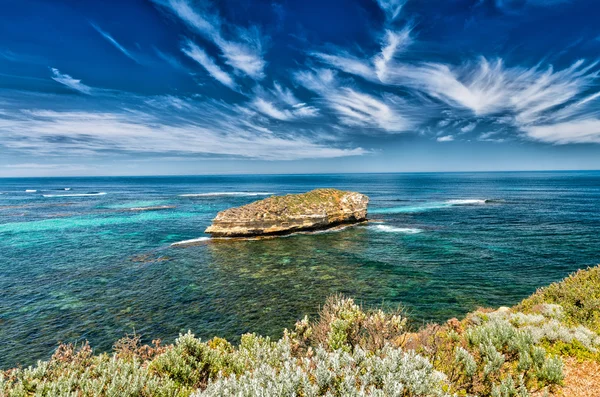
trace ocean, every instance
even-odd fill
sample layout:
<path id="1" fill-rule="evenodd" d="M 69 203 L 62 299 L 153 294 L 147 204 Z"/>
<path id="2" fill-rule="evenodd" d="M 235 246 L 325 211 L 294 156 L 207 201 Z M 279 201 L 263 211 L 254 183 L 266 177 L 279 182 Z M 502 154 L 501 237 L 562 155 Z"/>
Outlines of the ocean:
<path id="1" fill-rule="evenodd" d="M 242 333 L 253 332 L 276 337 L 306 314 L 315 315 L 328 296 L 342 293 L 369 307 L 403 307 L 415 326 L 459 317 L 480 306 L 512 305 L 542 287 L 576 270 L 600 263 L 600 172 L 448 173 L 143 177 L 45 178 L 0 179 L 0 368 L 31 364 L 40 359 L 48 359 L 59 343 L 89 341 L 96 351 L 110 351 L 113 343 L 126 334 L 140 334 L 145 342 L 159 338 L 168 343 L 187 330 L 204 339 L 217 335 L 235 342 Z M 369 217 L 377 222 L 325 233 L 243 241 L 210 240 L 203 232 L 218 211 L 276 194 L 297 193 L 323 186 L 362 192 L 370 197 Z M 192 239 L 192 244 L 177 244 Z"/>

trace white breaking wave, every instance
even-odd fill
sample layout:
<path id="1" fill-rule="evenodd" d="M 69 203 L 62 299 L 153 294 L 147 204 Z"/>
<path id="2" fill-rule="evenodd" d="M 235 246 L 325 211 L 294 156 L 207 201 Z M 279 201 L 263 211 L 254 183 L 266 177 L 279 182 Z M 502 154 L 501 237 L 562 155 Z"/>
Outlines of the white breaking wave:
<path id="1" fill-rule="evenodd" d="M 454 205 L 481 205 L 486 204 L 487 200 L 479 199 L 457 199 L 455 200 L 450 200 L 446 201 L 447 204 Z"/>
<path id="2" fill-rule="evenodd" d="M 193 239 L 185 240 L 173 243 L 169 246 L 175 246 L 188 245 L 201 242 L 210 240 L 210 237 L 200 237 Z"/>
<path id="3" fill-rule="evenodd" d="M 29 189 L 25 190 L 26 193 L 33 193 L 37 192 L 37 190 Z"/>
<path id="4" fill-rule="evenodd" d="M 127 210 L 132 211 L 147 211 L 158 210 L 171 209 L 176 208 L 175 206 L 171 205 L 163 205 L 159 206 L 155 206 L 137 207 L 127 208 Z"/>
<path id="5" fill-rule="evenodd" d="M 370 227 L 372 228 L 379 231 L 393 233 L 413 234 L 417 234 L 423 232 L 423 229 L 415 228 L 405 228 L 397 227 L 386 225 L 374 225 Z"/>
<path id="6" fill-rule="evenodd" d="M 202 193 L 182 194 L 178 196 L 183 197 L 203 197 L 224 196 L 261 196 L 274 195 L 270 192 L 210 192 L 208 193 Z"/>
<path id="7" fill-rule="evenodd" d="M 493 201 L 492 200 L 484 199 L 453 199 L 451 200 L 420 203 L 413 205 L 385 208 L 376 208 L 369 211 L 372 214 L 388 214 L 411 213 L 418 213 L 433 210 L 445 209 L 456 206 L 472 206 L 485 205 Z"/>
<path id="8" fill-rule="evenodd" d="M 44 197 L 80 197 L 97 196 L 106 195 L 106 192 L 100 192 L 96 193 L 89 193 L 69 194 L 46 194 L 42 196 Z"/>

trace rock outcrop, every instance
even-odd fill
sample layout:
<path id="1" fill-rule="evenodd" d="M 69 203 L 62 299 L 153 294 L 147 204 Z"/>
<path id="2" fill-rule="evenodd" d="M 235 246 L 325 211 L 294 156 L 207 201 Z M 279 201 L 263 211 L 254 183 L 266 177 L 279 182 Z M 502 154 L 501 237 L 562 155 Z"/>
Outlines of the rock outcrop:
<path id="1" fill-rule="evenodd" d="M 281 196 L 274 196 L 242 206 L 219 212 L 209 227 L 204 231 L 215 237 L 249 237 L 287 234 L 300 231 L 310 231 L 321 230 L 341 225 L 365 221 L 367 216 L 368 197 L 362 194 L 334 189 L 317 189 L 306 193 Z"/>

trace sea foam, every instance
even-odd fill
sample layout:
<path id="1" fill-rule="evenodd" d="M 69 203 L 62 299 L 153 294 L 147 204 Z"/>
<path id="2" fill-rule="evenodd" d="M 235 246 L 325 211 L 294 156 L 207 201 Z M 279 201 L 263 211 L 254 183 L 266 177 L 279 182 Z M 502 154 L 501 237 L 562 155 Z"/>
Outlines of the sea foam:
<path id="1" fill-rule="evenodd" d="M 198 243 L 210 240 L 212 238 L 208 237 L 199 237 L 199 238 L 184 240 L 177 242 L 171 244 L 170 246 L 175 246 L 192 245 L 196 243 Z"/>
<path id="2" fill-rule="evenodd" d="M 378 231 L 391 233 L 414 234 L 422 233 L 424 229 L 414 228 L 408 228 L 396 227 L 388 225 L 374 225 L 369 227 Z"/>
<path id="3" fill-rule="evenodd" d="M 445 202 L 451 205 L 481 205 L 485 204 L 489 200 L 475 199 L 460 199 L 456 200 L 449 200 Z"/>
<path id="4" fill-rule="evenodd" d="M 43 197 L 48 197 L 46 198 L 55 197 L 81 197 L 96 196 L 100 196 L 108 194 L 105 192 L 98 192 L 96 193 L 85 193 L 65 194 L 44 194 Z"/>
<path id="5" fill-rule="evenodd" d="M 454 199 L 450 200 L 435 202 L 427 202 L 409 206 L 381 208 L 370 209 L 368 213 L 375 214 L 388 214 L 411 213 L 415 213 L 424 212 L 430 210 L 442 209 L 457 206 L 469 206 L 484 205 L 493 201 L 490 200 L 479 199 Z"/>

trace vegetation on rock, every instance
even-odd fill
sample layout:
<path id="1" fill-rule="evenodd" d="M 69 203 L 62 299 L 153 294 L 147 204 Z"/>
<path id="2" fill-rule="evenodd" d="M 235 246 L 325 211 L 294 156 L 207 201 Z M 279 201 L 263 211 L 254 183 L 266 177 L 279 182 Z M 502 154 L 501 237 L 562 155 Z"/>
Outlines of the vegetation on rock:
<path id="1" fill-rule="evenodd" d="M 0 376 L 0 395 L 13 396 L 354 396 L 483 396 L 499 397 L 551 395 L 598 395 L 585 386 L 585 378 L 595 379 L 600 357 L 600 338 L 598 334 L 598 298 L 600 294 L 599 267 L 580 271 L 561 282 L 542 289 L 513 308 L 501 308 L 495 311 L 480 309 L 461 320 L 453 319 L 442 325 L 432 324 L 411 333 L 401 312 L 390 313 L 362 308 L 351 299 L 339 296 L 328 299 L 316 322 L 304 317 L 278 341 L 252 334 L 244 335 L 237 347 L 218 337 L 204 342 L 189 333 L 180 336 L 174 345 L 162 346 L 157 340 L 150 346 L 141 344 L 138 336 L 126 337 L 115 344 L 114 353 L 94 355 L 89 346 L 61 345 L 49 361 L 40 361 L 36 366 L 5 371 Z"/>
<path id="2" fill-rule="evenodd" d="M 358 222 L 366 220 L 367 213 L 368 197 L 359 193 L 330 189 L 316 189 L 306 193 L 281 196 L 274 196 L 239 207 L 232 208 L 219 212 L 205 232 L 217 237 L 247 237 L 265 235 L 284 234 L 299 231 L 308 231 L 322 229 L 338 225 Z"/>

